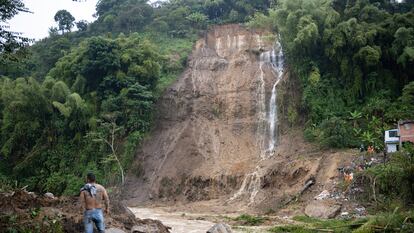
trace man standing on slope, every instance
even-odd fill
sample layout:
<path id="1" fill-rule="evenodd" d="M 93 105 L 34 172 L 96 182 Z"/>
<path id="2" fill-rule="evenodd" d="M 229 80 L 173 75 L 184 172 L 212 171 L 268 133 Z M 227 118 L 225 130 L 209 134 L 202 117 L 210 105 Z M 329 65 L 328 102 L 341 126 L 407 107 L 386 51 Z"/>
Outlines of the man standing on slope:
<path id="1" fill-rule="evenodd" d="M 85 233 L 93 233 L 93 225 L 94 223 L 99 233 L 105 232 L 105 228 L 104 219 L 102 208 L 102 201 L 105 206 L 105 214 L 109 214 L 109 198 L 107 193 L 104 187 L 96 183 L 96 179 L 94 173 L 87 173 L 87 182 L 81 190 L 80 195 L 80 199 L 82 210 L 84 215 L 83 220 L 84 221 Z"/>

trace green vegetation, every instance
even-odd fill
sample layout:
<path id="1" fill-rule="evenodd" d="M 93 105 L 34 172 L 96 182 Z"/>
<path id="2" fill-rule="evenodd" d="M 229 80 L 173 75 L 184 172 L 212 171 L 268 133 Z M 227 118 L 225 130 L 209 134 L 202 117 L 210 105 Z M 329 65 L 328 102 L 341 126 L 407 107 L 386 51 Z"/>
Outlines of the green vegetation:
<path id="1" fill-rule="evenodd" d="M 31 219 L 22 224 L 21 219 L 21 215 L 13 214 L 0 215 L 0 223 L 8 227 L 2 230 L 6 233 L 18 233 L 22 232 L 35 233 L 41 232 L 54 233 L 61 233 L 65 232 L 62 225 L 62 219 L 58 217 L 51 219 L 45 216 L 41 221 L 35 219 L 39 213 L 39 209 L 28 210 L 30 211 L 27 214 Z"/>
<path id="2" fill-rule="evenodd" d="M 1 90 L 1 162 L 6 174 L 11 175 L 32 189 L 50 191 L 55 193 L 76 194 L 86 170 L 94 170 L 105 180 L 115 182 L 115 180 L 110 180 L 120 167 L 111 162 L 115 152 L 103 145 L 96 143 L 96 139 L 87 135 L 99 134 L 101 139 L 112 139 L 112 134 L 107 130 L 106 124 L 114 122 L 123 128 L 117 132 L 116 144 L 121 144 L 120 140 L 131 135 L 142 135 L 150 128 L 153 96 L 160 73 L 159 55 L 148 41 L 134 34 L 128 37 L 122 35 L 115 39 L 106 39 L 102 37 L 93 37 L 86 40 L 59 60 L 43 81 L 38 81 L 32 78 L 18 78 L 14 80 L 3 77 L 0 84 Z"/>
<path id="3" fill-rule="evenodd" d="M 284 233 L 288 232 L 297 233 L 332 232 L 339 233 L 346 233 L 350 232 L 357 233 L 386 232 L 412 232 L 414 229 L 414 225 L 412 221 L 414 217 L 413 212 L 400 212 L 396 210 L 396 211 L 389 213 L 381 214 L 371 217 L 352 220 L 322 220 L 304 216 L 297 216 L 292 219 L 301 223 L 297 225 L 280 226 L 270 229 L 270 232 L 279 233 Z"/>
<path id="4" fill-rule="evenodd" d="M 48 37 L 37 42 L 29 47 L 25 47 L 25 38 L 14 38 L 14 44 L 4 44 L 0 56 L 0 177 L 4 180 L 16 180 L 19 186 L 29 185 L 28 189 L 43 192 L 48 191 L 58 194 L 76 194 L 88 169 L 94 171 L 102 183 L 109 185 L 124 181 L 124 175 L 132 163 L 136 149 L 151 127 L 155 101 L 183 70 L 198 33 L 212 23 L 244 22 L 255 11 L 265 12 L 273 1 L 247 1 L 243 0 L 217 1 L 178 0 L 159 3 L 156 7 L 144 0 L 102 0 L 97 3 L 96 10 L 97 21 L 91 23 L 78 21 L 66 10 L 60 10 L 55 15 L 56 26 L 50 28 Z M 21 1 L 6 1 L 0 5 L 1 22 L 7 21 L 19 12 L 27 11 Z M 1 38 L 7 40 L 7 36 L 1 27 Z M 9 182 L 1 182 L 4 188 L 9 187 Z M 142 169 L 133 173 L 142 176 Z M 75 25 L 79 31 L 73 31 Z"/>
<path id="5" fill-rule="evenodd" d="M 258 216 L 254 216 L 246 214 L 243 214 L 239 216 L 233 219 L 233 220 L 237 221 L 241 223 L 241 225 L 254 226 L 255 226 L 259 225 L 263 223 L 268 219 L 263 217 Z"/>
<path id="6" fill-rule="evenodd" d="M 60 10 L 55 14 L 54 19 L 58 24 L 58 29 L 62 31 L 62 34 L 64 34 L 66 30 L 67 31 L 70 32 L 74 25 L 75 18 L 67 11 L 65 10 Z"/>
<path id="7" fill-rule="evenodd" d="M 413 102 L 412 97 L 414 70 L 414 16 L 412 0 L 399 3 L 394 1 L 354 0 L 345 1 L 337 0 L 280 0 L 276 6 L 269 10 L 267 14 L 258 13 L 249 21 L 250 26 L 267 28 L 278 32 L 281 36 L 283 47 L 292 72 L 299 77 L 304 88 L 302 105 L 299 110 L 307 116 L 306 138 L 328 147 L 356 147 L 362 142 L 366 145 L 374 145 L 376 149 L 381 150 L 383 146 L 382 140 L 383 130 L 391 127 L 397 120 L 412 117 Z"/>
<path id="8" fill-rule="evenodd" d="M 49 36 L 29 47 L 26 40 L 0 27 L 0 191 L 27 185 L 29 190 L 70 195 L 77 194 L 86 171 L 94 171 L 102 184 L 111 185 L 122 182 L 134 159 L 136 149 L 151 128 L 156 100 L 184 69 L 195 39 L 210 25 L 229 23 L 246 23 L 251 27 L 262 27 L 279 33 L 291 74 L 299 78 L 303 91 L 301 104 L 288 106 L 288 121 L 292 125 L 302 121 L 299 117 L 306 116 L 305 139 L 317 142 L 322 146 L 339 148 L 372 145 L 379 151 L 383 149 L 383 130 L 393 126 L 397 120 L 411 118 L 414 114 L 414 1 L 405 2 L 365 0 L 254 0 L 176 0 L 163 2 L 154 7 L 146 0 L 100 0 L 96 7 L 96 22 L 77 21 L 66 10 L 55 13 L 56 27 L 51 27 Z M 320 229 L 330 229 L 336 232 L 372 232 L 377 229 L 411 231 L 412 212 L 393 211 L 395 206 L 412 205 L 414 189 L 413 157 L 411 153 L 393 156 L 389 163 L 371 168 L 358 176 L 366 181 L 368 201 L 375 203 L 375 208 L 390 213 L 360 220 L 332 220 L 326 221 L 297 217 L 303 225 L 276 227 L 271 232 L 316 232 Z M 19 12 L 27 10 L 20 1 L 5 1 L 0 7 L 1 22 L 5 22 Z M 261 225 L 267 219 L 248 215 L 242 215 L 232 220 L 248 225 Z M 142 175 L 142 165 L 136 165 L 132 174 Z M 220 105 L 211 108 L 216 117 L 220 115 Z"/>
<path id="9" fill-rule="evenodd" d="M 401 153 L 397 153 L 393 154 L 389 162 L 372 167 L 357 175 L 357 182 L 361 183 L 366 191 L 364 193 L 365 197 L 360 197 L 360 199 L 373 204 L 372 209 L 376 211 L 393 211 L 396 207 L 404 209 L 409 209 L 414 203 L 414 162 L 413 151 L 409 152 L 404 151 Z"/>

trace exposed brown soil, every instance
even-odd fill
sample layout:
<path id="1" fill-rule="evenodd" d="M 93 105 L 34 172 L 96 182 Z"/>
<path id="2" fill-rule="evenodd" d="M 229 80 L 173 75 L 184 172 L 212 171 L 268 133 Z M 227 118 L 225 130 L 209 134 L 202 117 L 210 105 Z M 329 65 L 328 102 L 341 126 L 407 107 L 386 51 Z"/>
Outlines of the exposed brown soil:
<path id="1" fill-rule="evenodd" d="M 353 151 L 326 151 L 304 141 L 302 127 L 292 127 L 288 119 L 287 114 L 289 108 L 296 109 L 299 115 L 294 124 L 301 125 L 307 120 L 302 117 L 300 81 L 295 77 L 289 75 L 288 66 L 282 81 L 277 85 L 278 94 L 279 118 L 278 145 L 274 153 L 265 152 L 268 128 L 262 126 L 264 105 L 267 112 L 272 87 L 275 82 L 275 74 L 270 65 L 261 62 L 260 53 L 271 50 L 274 40 L 270 33 L 248 29 L 239 25 L 224 25 L 212 27 L 205 36 L 197 42 L 189 59 L 187 68 L 182 75 L 164 94 L 158 102 L 156 125 L 150 135 L 137 153 L 133 169 L 127 177 L 126 187 L 122 197 L 129 206 L 151 206 L 155 204 L 197 212 L 223 213 L 242 212 L 254 213 L 279 210 L 283 213 L 302 213 L 306 203 L 323 190 L 333 190 L 340 180 L 337 168 L 351 163 Z M 309 178 L 314 179 L 316 183 L 299 196 Z"/>

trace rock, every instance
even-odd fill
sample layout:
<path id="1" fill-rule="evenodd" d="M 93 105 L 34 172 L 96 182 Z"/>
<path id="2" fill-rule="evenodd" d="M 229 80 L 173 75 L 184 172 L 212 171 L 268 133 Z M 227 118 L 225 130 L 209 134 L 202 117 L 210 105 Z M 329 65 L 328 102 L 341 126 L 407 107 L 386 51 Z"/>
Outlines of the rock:
<path id="1" fill-rule="evenodd" d="M 206 232 L 209 233 L 231 233 L 232 231 L 230 227 L 230 226 L 227 225 L 223 223 L 219 223 L 215 225 Z"/>
<path id="2" fill-rule="evenodd" d="M 355 211 L 356 215 L 361 216 L 365 216 L 366 214 L 366 209 L 363 207 L 359 207 L 361 208 L 355 208 Z"/>
<path id="3" fill-rule="evenodd" d="M 108 228 L 110 229 L 106 229 L 105 232 L 108 233 L 126 233 L 126 232 L 118 228 Z"/>
<path id="4" fill-rule="evenodd" d="M 53 199 L 55 198 L 53 194 L 53 193 L 48 192 L 44 194 L 44 197 L 48 198 Z"/>
<path id="5" fill-rule="evenodd" d="M 351 217 L 350 213 L 348 212 L 343 212 L 340 214 L 340 218 L 343 219 L 350 219 Z"/>
<path id="6" fill-rule="evenodd" d="M 315 200 L 322 200 L 328 198 L 330 195 L 329 191 L 325 190 L 323 191 L 322 191 L 319 195 L 315 196 Z"/>
<path id="7" fill-rule="evenodd" d="M 308 216 L 318 218 L 328 219 L 336 217 L 340 212 L 341 210 L 341 205 L 340 205 L 335 202 L 331 200 L 318 200 L 310 203 L 306 206 L 305 210 L 305 214 Z"/>

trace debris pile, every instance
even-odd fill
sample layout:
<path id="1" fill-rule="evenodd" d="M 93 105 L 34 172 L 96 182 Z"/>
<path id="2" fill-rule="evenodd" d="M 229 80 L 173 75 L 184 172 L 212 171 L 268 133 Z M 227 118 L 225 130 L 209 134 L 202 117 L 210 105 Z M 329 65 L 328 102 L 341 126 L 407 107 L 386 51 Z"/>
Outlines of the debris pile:
<path id="1" fill-rule="evenodd" d="M 12 231 L 23 232 L 31 231 L 42 232 L 83 232 L 82 214 L 83 214 L 77 197 L 61 197 L 59 198 L 49 194 L 45 195 L 39 195 L 19 189 L 5 193 L 0 193 L 0 232 L 8 232 Z M 169 233 L 169 229 L 159 221 L 153 220 L 143 220 L 137 219 L 131 211 L 121 203 L 113 199 L 111 202 L 110 214 L 105 216 L 106 227 L 109 228 L 117 229 L 121 232 L 134 232 L 135 229 L 151 229 L 151 231 L 135 231 L 145 233 Z"/>

